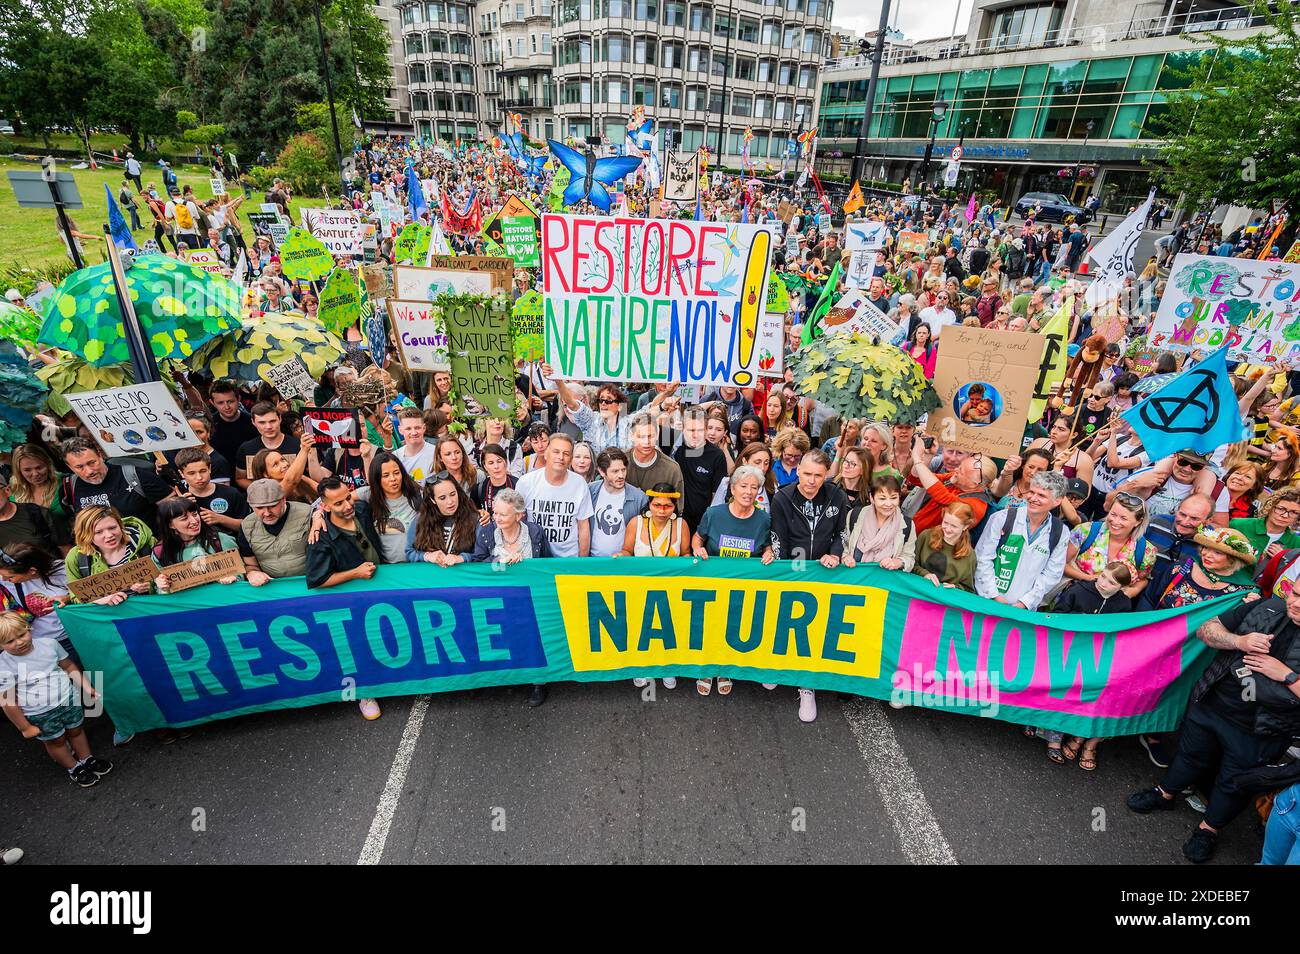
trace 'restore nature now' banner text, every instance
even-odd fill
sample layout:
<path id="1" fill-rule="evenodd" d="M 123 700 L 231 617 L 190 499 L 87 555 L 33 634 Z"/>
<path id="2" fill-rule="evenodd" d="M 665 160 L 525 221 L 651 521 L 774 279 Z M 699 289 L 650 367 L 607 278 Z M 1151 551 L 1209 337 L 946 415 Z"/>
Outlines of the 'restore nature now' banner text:
<path id="1" fill-rule="evenodd" d="M 359 699 L 539 682 L 618 680 L 639 676 L 714 676 L 851 693 L 899 703 L 980 715 L 1092 737 L 1170 730 L 1179 722 L 1192 685 L 1214 653 L 1193 635 L 1200 624 L 1235 604 L 1233 597 L 1157 613 L 1077 615 L 1031 613 L 931 583 L 916 575 L 870 567 L 826 569 L 815 563 L 678 558 L 531 560 L 515 565 L 466 564 L 444 569 L 421 565 L 381 566 L 373 578 L 325 590 L 307 590 L 303 578 L 277 580 L 257 589 L 246 583 L 204 585 L 178 594 L 132 597 L 118 606 L 74 605 L 58 611 L 87 669 L 102 673 L 106 707 L 120 731 L 191 724 L 263 711 Z"/>

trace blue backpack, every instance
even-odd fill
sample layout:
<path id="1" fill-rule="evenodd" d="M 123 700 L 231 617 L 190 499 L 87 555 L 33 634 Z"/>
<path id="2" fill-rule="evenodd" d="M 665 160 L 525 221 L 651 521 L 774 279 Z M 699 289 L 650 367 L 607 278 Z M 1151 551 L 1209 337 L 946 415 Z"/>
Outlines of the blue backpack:
<path id="1" fill-rule="evenodd" d="M 1083 552 L 1091 547 L 1101 532 L 1103 521 L 1097 520 L 1091 522 L 1088 533 L 1078 551 Z M 1137 542 L 1135 546 L 1134 559 L 1135 565 L 1140 568 L 1142 564 L 1147 545 L 1147 541 L 1144 535 Z"/>

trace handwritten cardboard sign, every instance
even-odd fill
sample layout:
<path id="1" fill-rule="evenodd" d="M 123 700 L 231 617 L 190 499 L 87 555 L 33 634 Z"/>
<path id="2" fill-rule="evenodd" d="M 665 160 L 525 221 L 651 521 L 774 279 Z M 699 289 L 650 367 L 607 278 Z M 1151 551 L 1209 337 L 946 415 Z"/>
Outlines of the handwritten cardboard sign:
<path id="1" fill-rule="evenodd" d="M 238 550 L 225 550 L 218 553 L 203 555 L 181 563 L 174 564 L 157 571 L 158 575 L 164 576 L 168 581 L 168 589 L 171 594 L 245 572 L 244 565 Z"/>
<path id="2" fill-rule="evenodd" d="M 301 360 L 295 357 L 289 361 L 279 365 L 264 367 L 261 373 L 285 398 L 300 396 L 308 398 L 313 396 L 316 383 L 311 377 Z"/>
<path id="3" fill-rule="evenodd" d="M 1019 453 L 1045 345 L 1043 334 L 1001 331 L 954 325 L 945 329 L 933 383 L 941 405 L 929 415 L 928 433 L 938 438 L 942 446 L 1005 458 Z"/>
<path id="4" fill-rule="evenodd" d="M 68 581 L 70 591 L 80 602 L 89 602 L 128 589 L 135 583 L 151 583 L 159 571 L 151 556 L 143 556 L 132 560 L 120 566 L 111 568 L 84 578 Z"/>
<path id="5" fill-rule="evenodd" d="M 88 392 L 66 393 L 66 400 L 109 457 L 193 447 L 200 443 L 166 384 L 162 382 L 149 382 L 139 385 L 130 385 Z"/>

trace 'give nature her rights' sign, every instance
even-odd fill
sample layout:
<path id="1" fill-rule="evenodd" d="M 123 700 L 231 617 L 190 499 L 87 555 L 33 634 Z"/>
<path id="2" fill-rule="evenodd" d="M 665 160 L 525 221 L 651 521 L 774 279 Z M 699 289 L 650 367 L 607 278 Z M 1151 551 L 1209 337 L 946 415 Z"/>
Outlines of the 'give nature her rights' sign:
<path id="1" fill-rule="evenodd" d="M 1192 685 L 1214 653 L 1193 635 L 1197 625 L 1237 603 L 1234 596 L 1159 613 L 1072 616 L 1031 613 L 933 584 L 911 574 L 864 567 L 835 569 L 781 561 L 764 568 L 754 560 L 669 558 L 537 559 L 507 567 L 470 563 L 445 570 L 413 565 L 382 566 L 372 579 L 308 592 L 302 578 L 278 580 L 256 589 L 245 583 L 199 587 L 178 594 L 133 597 L 119 606 L 73 605 L 58 612 L 87 668 L 105 673 L 104 699 L 117 727 L 125 731 L 195 723 L 261 711 L 375 697 L 538 682 L 619 680 L 636 676 L 715 676 L 825 689 L 1051 728 L 1088 737 L 1168 730 L 1178 723 Z"/>
<path id="2" fill-rule="evenodd" d="M 630 382 L 668 381 L 711 385 L 751 385 L 759 374 L 760 318 L 764 310 L 772 234 L 760 226 L 690 221 L 547 214 L 542 217 L 542 249 L 545 355 L 559 377 Z"/>

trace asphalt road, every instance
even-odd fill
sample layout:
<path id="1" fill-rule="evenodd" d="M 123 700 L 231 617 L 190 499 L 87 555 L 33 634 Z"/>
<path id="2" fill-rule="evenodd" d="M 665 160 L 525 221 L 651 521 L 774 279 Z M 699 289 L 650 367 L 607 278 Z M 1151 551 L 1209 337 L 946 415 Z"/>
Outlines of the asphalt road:
<path id="1" fill-rule="evenodd" d="M 106 720 L 88 722 L 95 752 L 114 759 L 116 770 L 91 790 L 74 787 L 35 742 L 25 742 L 6 724 L 0 734 L 0 765 L 7 795 L 0 844 L 22 846 L 29 864 L 365 863 L 761 863 L 1184 864 L 1179 846 L 1199 817 L 1189 808 L 1144 818 L 1127 812 L 1123 798 L 1159 776 L 1133 739 L 1103 744 L 1095 774 L 1048 762 L 1040 741 L 1025 739 L 1015 725 L 989 719 L 907 709 L 820 693 L 821 717 L 809 726 L 797 721 L 795 690 L 738 683 L 730 698 L 697 696 L 691 679 L 647 702 L 629 683 L 554 685 L 546 706 L 528 710 L 523 689 L 496 689 L 384 700 L 384 717 L 367 724 L 350 703 L 292 710 L 212 723 L 168 747 L 144 734 L 123 750 L 112 750 Z M 1223 834 L 1216 863 L 1247 864 L 1258 860 L 1260 840 L 1244 816 Z"/>

